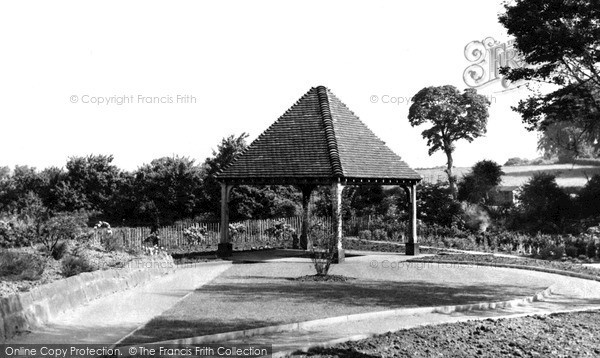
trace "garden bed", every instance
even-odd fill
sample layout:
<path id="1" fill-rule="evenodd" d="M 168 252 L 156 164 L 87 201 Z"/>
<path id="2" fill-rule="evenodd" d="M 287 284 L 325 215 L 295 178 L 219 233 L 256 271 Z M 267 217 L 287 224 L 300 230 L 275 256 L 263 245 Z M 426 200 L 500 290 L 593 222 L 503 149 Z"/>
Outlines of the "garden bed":
<path id="1" fill-rule="evenodd" d="M 405 254 L 405 247 L 404 243 L 392 242 L 377 242 L 365 240 L 361 240 L 356 238 L 346 238 L 344 241 L 343 246 L 345 250 L 367 251 L 376 252 L 383 252 L 398 253 Z M 430 248 L 420 248 L 420 253 L 436 254 L 444 249 Z"/>
<path id="2" fill-rule="evenodd" d="M 73 256 L 66 254 L 58 260 L 41 252 L 42 248 L 25 247 L 16 249 L 5 249 L 0 251 L 0 297 L 6 297 L 18 293 L 27 292 L 36 287 L 56 281 L 81 272 L 101 270 L 126 267 L 128 263 L 141 256 L 119 251 L 107 251 L 98 247 L 70 242 L 68 252 L 77 251 L 77 257 L 81 261 L 73 263 Z M 67 269 L 65 263 L 69 259 L 71 264 Z"/>
<path id="3" fill-rule="evenodd" d="M 389 333 L 358 341 L 342 343 L 329 348 L 312 349 L 307 356 L 314 357 L 460 357 L 504 357 L 508 356 L 519 357 L 600 357 L 600 349 L 597 336 L 600 331 L 600 311 L 566 313 L 538 316 L 494 320 L 474 321 L 421 327 Z"/>
<path id="4" fill-rule="evenodd" d="M 600 279 L 600 269 L 586 266 L 566 260 L 545 260 L 522 257 L 511 257 L 488 255 L 466 254 L 456 253 L 450 254 L 439 254 L 435 256 L 422 257 L 418 257 L 408 260 L 412 262 L 432 261 L 437 262 L 453 262 L 469 264 L 500 265 L 520 266 L 524 268 L 538 268 L 565 271 L 584 275 L 588 275 Z"/>

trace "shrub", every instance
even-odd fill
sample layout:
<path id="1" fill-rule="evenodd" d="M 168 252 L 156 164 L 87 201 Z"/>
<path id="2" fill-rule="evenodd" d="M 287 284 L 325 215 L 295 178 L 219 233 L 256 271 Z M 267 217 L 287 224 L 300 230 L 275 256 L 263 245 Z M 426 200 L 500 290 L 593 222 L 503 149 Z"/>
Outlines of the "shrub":
<path id="1" fill-rule="evenodd" d="M 205 241 L 207 230 L 204 226 L 192 226 L 187 228 L 183 230 L 183 235 L 186 240 L 188 245 L 193 245 L 200 244 Z"/>
<path id="2" fill-rule="evenodd" d="M 25 280 L 34 281 L 40 279 L 45 269 L 45 259 L 36 255 L 24 253 L 13 252 L 7 251 L 9 252 L 0 252 L 0 277 L 16 280 Z"/>
<path id="3" fill-rule="evenodd" d="M 577 247 L 572 245 L 568 245 L 565 249 L 565 252 L 568 257 L 575 258 L 579 256 L 579 251 Z"/>
<path id="4" fill-rule="evenodd" d="M 312 259 L 317 275 L 322 276 L 327 275 L 331 265 L 334 261 L 336 255 L 337 241 L 334 234 L 326 223 L 318 219 L 313 219 L 309 229 L 309 234 L 311 237 L 313 243 L 311 259 Z"/>
<path id="5" fill-rule="evenodd" d="M 376 229 L 372 232 L 372 236 L 374 240 L 379 241 L 386 241 L 388 238 L 387 233 L 385 230 L 381 229 Z"/>
<path id="6" fill-rule="evenodd" d="M 419 186 L 418 197 L 418 215 L 421 220 L 425 222 L 445 226 L 450 226 L 456 219 L 460 213 L 460 204 L 452 198 L 450 189 L 446 183 L 425 183 Z"/>
<path id="7" fill-rule="evenodd" d="M 359 231 L 358 235 L 360 240 L 367 240 L 365 241 L 371 240 L 372 236 L 372 234 L 370 230 L 361 230 L 363 231 Z"/>
<path id="8" fill-rule="evenodd" d="M 540 250 L 539 257 L 546 260 L 551 259 L 559 259 L 563 257 L 565 252 L 565 250 L 564 246 L 558 246 L 552 244 Z"/>
<path id="9" fill-rule="evenodd" d="M 264 232 L 272 239 L 280 243 L 291 238 L 291 235 L 295 233 L 295 231 L 291 225 L 287 224 L 282 220 L 276 222 Z"/>
<path id="10" fill-rule="evenodd" d="M 597 251 L 597 244 L 593 241 L 595 240 L 590 240 L 587 246 L 586 247 L 586 255 L 587 257 L 592 259 L 596 257 Z"/>
<path id="11" fill-rule="evenodd" d="M 68 253 L 69 249 L 69 245 L 67 241 L 62 241 L 57 244 L 56 244 L 51 252 L 51 256 L 56 260 L 60 260 L 61 259 Z"/>
<path id="12" fill-rule="evenodd" d="M 70 277 L 79 274 L 83 272 L 90 272 L 94 270 L 93 266 L 88 262 L 85 258 L 77 256 L 67 256 L 62 263 L 62 274 L 66 277 Z"/>
<path id="13" fill-rule="evenodd" d="M 548 232 L 556 232 L 560 230 L 568 214 L 572 212 L 569 197 L 557 184 L 554 175 L 543 173 L 537 173 L 521 188 L 518 197 L 520 204 L 520 209 L 522 216 L 521 220 L 523 225 L 528 227 L 529 230 Z"/>
<path id="14" fill-rule="evenodd" d="M 600 174 L 596 174 L 591 178 L 581 190 L 578 197 L 578 205 L 580 209 L 580 215 L 583 217 L 597 216 L 600 215 L 600 205 L 597 204 L 600 202 Z"/>

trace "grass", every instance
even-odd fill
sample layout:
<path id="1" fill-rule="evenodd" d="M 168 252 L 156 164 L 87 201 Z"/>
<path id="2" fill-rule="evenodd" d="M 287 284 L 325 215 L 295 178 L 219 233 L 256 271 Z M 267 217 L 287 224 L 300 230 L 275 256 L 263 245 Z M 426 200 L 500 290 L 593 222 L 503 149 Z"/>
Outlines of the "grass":
<path id="1" fill-rule="evenodd" d="M 367 261 L 348 262 L 332 267 L 332 274 L 355 278 L 344 282 L 321 282 L 292 280 L 315 272 L 309 261 L 300 263 L 277 263 L 237 264 L 209 284 L 202 287 L 175 306 L 150 322 L 127 339 L 123 345 L 153 342 L 246 329 L 360 313 L 410 307 L 420 307 L 512 299 L 530 295 L 548 287 L 552 282 L 526 273 L 520 273 L 516 282 L 514 272 L 510 272 L 479 267 L 475 269 L 424 267 L 380 267 L 375 268 Z M 381 260 L 394 259 L 380 256 Z"/>
<path id="2" fill-rule="evenodd" d="M 543 171 L 557 176 L 557 182 L 559 186 L 566 187 L 580 187 L 584 186 L 588 178 L 590 178 L 595 174 L 600 174 L 600 166 L 586 165 L 557 164 L 551 165 L 506 166 L 502 167 L 505 174 L 502 178 L 501 186 L 519 186 L 525 184 L 533 174 Z M 428 169 L 416 169 L 424 177 L 425 182 L 437 182 L 438 180 L 447 180 L 447 176 L 443 168 L 432 168 Z M 462 167 L 456 167 L 453 172 L 459 178 L 470 172 L 470 168 Z"/>

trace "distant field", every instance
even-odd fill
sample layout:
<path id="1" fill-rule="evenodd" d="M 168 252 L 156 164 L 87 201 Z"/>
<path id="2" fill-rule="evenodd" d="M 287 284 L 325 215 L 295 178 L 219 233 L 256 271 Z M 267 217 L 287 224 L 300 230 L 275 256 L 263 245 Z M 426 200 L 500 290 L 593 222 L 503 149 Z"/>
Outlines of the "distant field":
<path id="1" fill-rule="evenodd" d="M 591 178 L 595 174 L 600 174 L 600 166 L 563 164 L 555 164 L 551 165 L 509 166 L 501 167 L 505 173 L 502 179 L 502 186 L 519 186 L 525 183 L 534 173 L 541 172 L 546 172 L 556 175 L 558 185 L 564 187 L 580 187 L 585 185 L 587 178 Z M 426 182 L 436 182 L 441 179 L 443 181 L 448 180 L 443 168 L 432 168 L 430 169 L 417 169 L 416 171 L 421 174 Z M 471 170 L 470 168 L 460 167 L 456 167 L 453 172 L 460 178 Z"/>

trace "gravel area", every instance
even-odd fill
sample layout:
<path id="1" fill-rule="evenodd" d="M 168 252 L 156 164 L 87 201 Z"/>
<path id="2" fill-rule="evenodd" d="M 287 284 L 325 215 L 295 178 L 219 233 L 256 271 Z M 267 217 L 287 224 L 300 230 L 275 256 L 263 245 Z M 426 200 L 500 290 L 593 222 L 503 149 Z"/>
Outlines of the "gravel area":
<path id="1" fill-rule="evenodd" d="M 146 343 L 303 321 L 360 313 L 393 309 L 507 300 L 531 295 L 550 286 L 554 281 L 544 278 L 548 275 L 523 271 L 479 267 L 475 268 L 426 266 L 413 264 L 410 268 L 373 267 L 369 262 L 361 261 L 334 265 L 330 274 L 356 278 L 345 282 L 330 282 L 298 281 L 292 279 L 316 273 L 311 263 L 272 263 L 234 264 L 230 269 L 210 283 L 201 287 L 178 304 L 151 321 L 127 339 L 124 344 Z M 389 256 L 372 256 L 380 262 L 394 264 Z M 514 279 L 517 272 L 518 280 Z"/>
<path id="2" fill-rule="evenodd" d="M 332 347 L 315 349 L 306 354 L 299 354 L 293 356 L 328 357 L 483 357 L 495 358 L 500 357 L 600 357 L 600 311 L 567 313 L 507 319 L 475 321 L 421 327 L 389 333 L 358 341 L 339 344 Z"/>
<path id="3" fill-rule="evenodd" d="M 544 268 L 567 271 L 582 274 L 584 274 L 600 278 L 600 269 L 566 261 L 558 260 L 543 260 L 530 258 L 504 257 L 489 255 L 461 254 L 457 253 L 455 254 L 446 254 L 424 257 L 420 257 L 409 260 L 409 262 L 430 261 L 449 261 L 471 263 L 469 262 L 492 264 L 505 264 Z"/>

